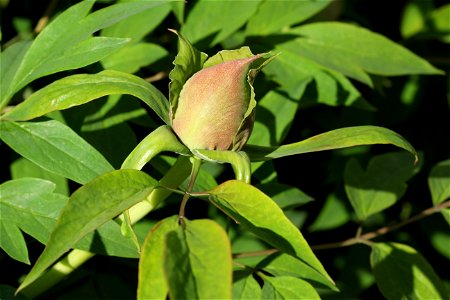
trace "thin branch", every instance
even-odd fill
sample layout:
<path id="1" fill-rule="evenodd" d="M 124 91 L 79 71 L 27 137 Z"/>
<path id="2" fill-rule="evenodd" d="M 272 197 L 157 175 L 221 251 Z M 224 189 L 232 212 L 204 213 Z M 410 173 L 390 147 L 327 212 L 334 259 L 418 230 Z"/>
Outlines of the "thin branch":
<path id="1" fill-rule="evenodd" d="M 146 81 L 152 83 L 150 82 L 155 82 L 161 80 L 165 78 L 169 75 L 169 72 L 165 71 L 161 71 L 149 77 L 145 78 Z"/>
<path id="2" fill-rule="evenodd" d="M 406 220 L 386 226 L 380 228 L 374 231 L 363 234 L 360 234 L 359 229 L 356 237 L 350 238 L 342 241 L 330 243 L 315 245 L 311 246 L 311 249 L 316 250 L 331 249 L 345 247 L 360 243 L 366 244 L 370 244 L 370 240 L 371 240 L 377 237 L 399 229 L 407 225 L 418 221 L 442 210 L 450 207 L 450 200 L 447 200 L 437 205 L 432 207 L 431 207 Z M 268 250 L 248 252 L 238 253 L 233 254 L 233 258 L 239 258 L 269 255 L 278 251 L 278 249 L 266 249 Z"/>
<path id="3" fill-rule="evenodd" d="M 37 33 L 41 32 L 45 27 L 48 23 L 50 15 L 52 14 L 55 9 L 57 4 L 59 0 L 52 0 L 47 7 L 43 15 L 39 20 L 35 28 L 34 27 L 34 32 Z"/>

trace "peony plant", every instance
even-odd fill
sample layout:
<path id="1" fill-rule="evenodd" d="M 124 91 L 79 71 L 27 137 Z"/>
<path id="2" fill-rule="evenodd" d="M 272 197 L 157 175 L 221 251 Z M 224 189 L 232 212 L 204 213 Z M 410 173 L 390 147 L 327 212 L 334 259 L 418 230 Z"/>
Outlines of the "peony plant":
<path id="1" fill-rule="evenodd" d="M 174 61 L 174 68 L 169 75 L 169 101 L 154 87 L 135 76 L 115 71 L 106 71 L 91 75 L 76 75 L 56 82 L 36 93 L 2 117 L 6 126 L 72 106 L 63 95 L 69 89 L 72 93 L 81 78 L 90 82 L 108 80 L 126 83 L 120 87 L 124 93 L 131 93 L 146 102 L 166 123 L 153 131 L 139 143 L 123 162 L 120 170 L 103 173 L 96 177 L 79 179 L 87 182 L 74 193 L 58 218 L 58 222 L 52 230 L 44 251 L 18 290 L 32 296 L 42 293 L 40 282 L 46 281 L 45 287 L 52 286 L 94 254 L 84 250 L 75 250 L 51 267 L 64 253 L 72 248 L 84 237 L 112 219 L 121 224 L 122 234 L 136 245 L 140 259 L 138 299 L 164 298 L 169 294 L 172 298 L 189 297 L 191 284 L 195 284 L 198 298 L 231 298 L 232 257 L 228 238 L 221 226 L 211 220 L 188 220 L 184 211 L 189 197 L 204 197 L 234 220 L 280 251 L 300 261 L 307 268 L 318 274 L 320 282 L 333 288 L 334 283 L 301 234 L 272 199 L 250 184 L 252 163 L 290 155 L 369 144 L 391 144 L 407 150 L 417 157 L 415 150 L 405 139 L 390 130 L 374 126 L 361 126 L 338 129 L 293 144 L 266 147 L 246 145 L 252 131 L 257 103 L 253 86 L 256 75 L 276 56 L 268 53 L 254 55 L 248 47 L 222 51 L 211 57 L 197 50 L 178 32 L 179 52 Z M 140 244 L 131 227 L 164 200 L 172 192 L 183 194 L 179 214 L 161 221 L 148 235 L 144 243 Z M 204 160 L 219 163 L 230 163 L 235 173 L 237 180 L 229 180 L 207 191 L 197 192 L 192 191 L 198 173 Z M 168 173 L 158 181 L 140 170 L 154 157 L 165 150 L 181 155 Z M 210 253 L 221 258 L 221 264 L 207 265 L 190 261 L 190 255 L 205 255 L 195 260 L 211 260 Z M 204 274 L 194 282 L 182 279 L 174 270 L 182 264 L 186 275 Z M 83 95 L 79 103 L 89 101 L 107 93 L 97 86 L 94 95 Z M 308 297 L 316 298 L 317 292 L 304 281 Z M 181 182 L 189 176 L 187 188 L 180 191 Z M 128 89 L 132 85 L 141 86 L 144 93 Z M 52 91 L 55 101 L 48 102 L 47 91 Z M 64 267 L 67 272 L 58 272 Z"/>

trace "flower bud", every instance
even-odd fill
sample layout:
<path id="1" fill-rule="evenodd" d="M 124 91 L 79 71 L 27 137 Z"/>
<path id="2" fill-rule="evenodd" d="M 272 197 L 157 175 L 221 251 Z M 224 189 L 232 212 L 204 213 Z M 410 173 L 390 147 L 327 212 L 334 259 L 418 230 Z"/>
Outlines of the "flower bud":
<path id="1" fill-rule="evenodd" d="M 173 129 L 185 145 L 191 149 L 226 150 L 239 150 L 244 146 L 248 139 L 252 130 L 254 121 L 254 104 L 252 82 L 258 70 L 263 66 L 266 59 L 259 55 L 253 55 L 246 58 L 231 60 L 207 67 L 199 71 L 187 80 L 180 93 L 176 110 L 172 122 Z"/>

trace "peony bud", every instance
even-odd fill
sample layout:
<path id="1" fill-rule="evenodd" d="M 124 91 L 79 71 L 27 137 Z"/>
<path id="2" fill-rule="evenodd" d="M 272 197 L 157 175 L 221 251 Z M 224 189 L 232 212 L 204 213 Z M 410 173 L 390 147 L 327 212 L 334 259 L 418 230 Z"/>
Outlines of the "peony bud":
<path id="1" fill-rule="evenodd" d="M 256 74 L 267 60 L 260 55 L 253 55 L 250 57 L 231 60 L 207 67 L 199 71 L 187 80 L 180 93 L 178 104 L 172 122 L 173 129 L 185 145 L 191 149 L 226 150 L 239 150 L 245 145 L 253 128 L 254 118 L 253 88 L 251 85 Z"/>

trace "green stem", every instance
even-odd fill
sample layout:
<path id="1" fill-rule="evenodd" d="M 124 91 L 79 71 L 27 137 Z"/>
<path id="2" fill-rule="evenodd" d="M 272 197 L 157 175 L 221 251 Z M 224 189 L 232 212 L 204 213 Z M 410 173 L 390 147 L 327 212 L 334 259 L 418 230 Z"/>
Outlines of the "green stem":
<path id="1" fill-rule="evenodd" d="M 30 298 L 34 298 L 40 295 L 58 283 L 88 260 L 96 254 L 82 250 L 74 249 L 54 265 L 33 283 L 25 288 L 22 293 Z M 129 209 L 130 219 L 131 224 L 134 224 L 140 220 L 156 207 L 156 206 L 170 195 L 172 192 L 165 189 L 155 189 L 149 196 L 147 200 L 139 203 Z M 177 188 L 187 177 L 191 166 L 188 158 L 184 156 L 180 156 L 176 162 L 160 181 L 160 185 L 172 188 Z"/>
<path id="2" fill-rule="evenodd" d="M 189 182 L 181 203 L 179 213 L 179 219 L 181 224 L 183 224 L 185 215 L 185 208 L 188 200 L 190 196 L 190 192 L 191 192 L 193 187 L 201 165 L 201 160 L 195 157 L 191 157 L 192 168 Z"/>

